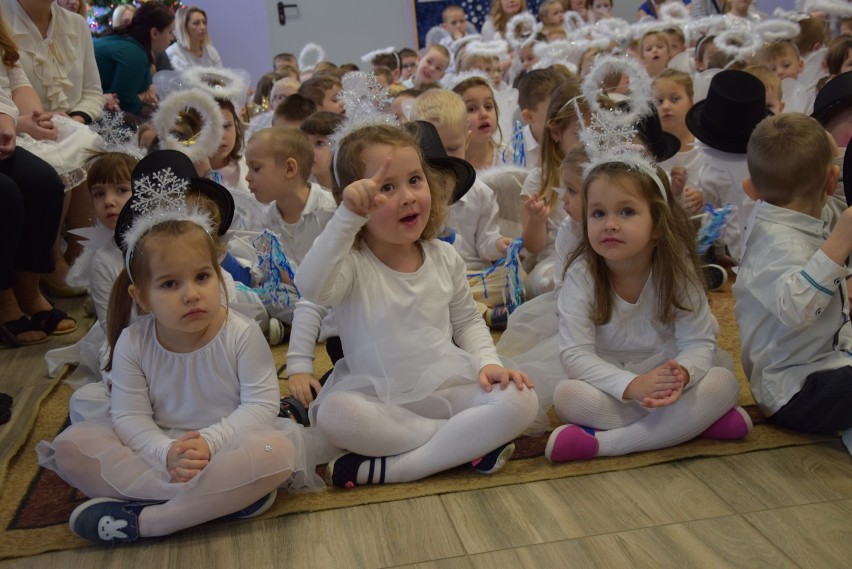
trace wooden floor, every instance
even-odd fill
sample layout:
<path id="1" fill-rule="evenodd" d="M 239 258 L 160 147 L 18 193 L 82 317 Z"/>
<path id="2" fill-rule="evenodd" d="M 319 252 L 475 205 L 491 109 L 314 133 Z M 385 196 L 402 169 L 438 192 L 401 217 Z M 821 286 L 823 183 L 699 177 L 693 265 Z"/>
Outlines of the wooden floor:
<path id="1" fill-rule="evenodd" d="M 526 567 L 758 567 L 847 568 L 852 566 L 852 457 L 837 443 L 765 451 L 723 458 L 698 459 L 632 470 L 291 516 L 263 521 L 216 524 L 157 541 L 110 549 L 95 547 L 0 562 L 0 568 L 114 567 L 249 568 L 279 567 L 338 568 L 363 567 L 481 568 Z"/>
<path id="2" fill-rule="evenodd" d="M 269 520 L 210 524 L 169 538 L 110 549 L 96 547 L 0 561 L 0 569 L 43 568 L 234 568 L 297 567 L 334 569 L 396 567 L 500 569 L 504 567 L 762 567 L 852 568 L 852 458 L 839 441 L 833 443 L 786 448 L 721 458 L 694 459 L 638 469 L 297 515 Z M 42 361 L 32 361 L 32 369 L 41 369 Z"/>

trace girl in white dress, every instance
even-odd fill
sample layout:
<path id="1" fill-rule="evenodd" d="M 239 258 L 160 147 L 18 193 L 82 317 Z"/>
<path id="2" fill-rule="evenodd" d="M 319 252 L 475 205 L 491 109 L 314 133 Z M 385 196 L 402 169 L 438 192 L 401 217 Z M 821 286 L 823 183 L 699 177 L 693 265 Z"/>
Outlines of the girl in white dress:
<path id="1" fill-rule="evenodd" d="M 676 445 L 700 435 L 723 439 L 742 438 L 752 427 L 746 411 L 735 406 L 740 388 L 730 370 L 712 366 L 715 352 L 714 324 L 700 275 L 693 228 L 683 208 L 674 199 L 662 169 L 619 162 L 603 162 L 588 172 L 583 185 L 583 241 L 568 259 L 564 282 L 557 303 L 559 318 L 559 356 L 568 378 L 557 385 L 553 397 L 554 409 L 564 424 L 553 431 L 544 454 L 554 462 L 618 455 Z"/>
<path id="2" fill-rule="evenodd" d="M 93 499 L 74 510 L 69 521 L 73 533 L 97 543 L 115 543 L 165 535 L 223 516 L 252 518 L 272 506 L 279 486 L 294 489 L 323 487 L 314 472 L 315 461 L 306 455 L 314 447 L 304 441 L 302 428 L 290 420 L 278 418 L 279 390 L 273 359 L 257 324 L 222 305 L 223 280 L 217 260 L 216 232 L 208 215 L 185 207 L 180 178 L 167 166 L 143 180 L 119 218 L 117 234 L 123 235 L 125 267 L 115 284 L 110 304 L 109 337 L 112 350 L 108 367 L 112 372 L 111 417 L 75 423 L 50 443 L 39 443 L 40 464 L 56 471 L 66 481 Z M 145 314 L 127 327 L 128 318 L 134 304 Z"/>
<path id="3" fill-rule="evenodd" d="M 386 125 L 363 126 L 342 137 L 333 160 L 336 196 L 341 205 L 298 268 L 295 281 L 304 298 L 316 304 L 334 307 L 344 354 L 309 411 L 311 421 L 332 445 L 349 451 L 329 464 L 325 480 L 336 487 L 413 481 L 468 462 L 481 472 L 490 473 L 500 469 L 514 449 L 511 443 L 535 417 L 538 403 L 529 378 L 521 372 L 503 368 L 494 348 L 491 336 L 471 296 L 463 260 L 451 245 L 434 239 L 443 226 L 447 200 L 432 179 L 415 138 L 398 127 Z"/>

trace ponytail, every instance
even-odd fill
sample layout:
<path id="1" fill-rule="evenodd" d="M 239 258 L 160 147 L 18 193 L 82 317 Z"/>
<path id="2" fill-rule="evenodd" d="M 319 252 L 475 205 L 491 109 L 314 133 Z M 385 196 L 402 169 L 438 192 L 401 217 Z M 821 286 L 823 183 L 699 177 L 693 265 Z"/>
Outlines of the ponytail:
<path id="1" fill-rule="evenodd" d="M 128 291 L 129 287 L 132 283 L 126 269 L 123 269 L 114 283 L 110 295 L 108 311 L 107 334 L 107 338 L 110 348 L 109 358 L 103 371 L 111 371 L 112 367 L 116 343 L 123 330 L 128 326 L 134 303 Z"/>

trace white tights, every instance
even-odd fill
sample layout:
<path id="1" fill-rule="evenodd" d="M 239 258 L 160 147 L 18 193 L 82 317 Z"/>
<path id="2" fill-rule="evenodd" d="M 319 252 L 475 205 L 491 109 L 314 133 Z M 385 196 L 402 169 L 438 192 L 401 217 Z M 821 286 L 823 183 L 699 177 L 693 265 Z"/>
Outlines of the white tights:
<path id="1" fill-rule="evenodd" d="M 434 394 L 446 400 L 452 410 L 452 416 L 445 404 L 441 414 L 438 406 L 389 406 L 354 392 L 336 392 L 328 395 L 318 410 L 317 427 L 332 445 L 369 457 L 386 457 L 384 482 L 405 482 L 417 480 L 476 459 L 519 436 L 535 418 L 539 403 L 533 390 L 520 391 L 512 384 L 502 391 L 497 384 L 489 394 L 476 383 L 441 389 Z M 367 460 L 359 470 L 358 483 L 366 483 L 369 464 Z"/>
<path id="2" fill-rule="evenodd" d="M 245 455 L 231 453 L 216 457 L 208 463 L 197 483 L 162 504 L 146 507 L 139 516 L 140 535 L 146 537 L 167 535 L 238 511 L 253 503 L 285 482 L 292 472 L 286 470 L 259 478 L 247 484 L 226 490 L 233 473 L 246 469 Z M 57 469 L 65 480 L 89 497 L 110 497 L 125 500 L 158 500 L 164 498 L 156 496 L 125 496 L 116 491 L 104 478 L 100 461 L 83 453 L 73 441 L 63 440 L 55 444 L 55 456 Z M 278 460 L 273 454 L 263 450 L 271 434 L 265 433 L 262 440 L 264 444 L 248 444 L 248 448 L 258 450 L 249 454 L 253 465 L 263 471 L 273 471 Z M 292 444 L 282 433 L 276 443 L 281 452 L 293 452 Z M 138 466 L 141 476 L 147 475 L 150 469 L 140 456 Z"/>
<path id="3" fill-rule="evenodd" d="M 599 444 L 598 456 L 617 456 L 635 452 L 665 448 L 685 442 L 699 435 L 735 405 L 738 397 L 739 385 L 730 370 L 714 367 L 694 386 L 684 391 L 679 400 L 670 406 L 648 410 L 635 401 L 625 402 L 618 400 L 583 381 L 567 380 L 558 383 L 554 393 L 554 407 L 557 414 L 564 423 L 570 423 L 601 430 L 595 434 Z"/>

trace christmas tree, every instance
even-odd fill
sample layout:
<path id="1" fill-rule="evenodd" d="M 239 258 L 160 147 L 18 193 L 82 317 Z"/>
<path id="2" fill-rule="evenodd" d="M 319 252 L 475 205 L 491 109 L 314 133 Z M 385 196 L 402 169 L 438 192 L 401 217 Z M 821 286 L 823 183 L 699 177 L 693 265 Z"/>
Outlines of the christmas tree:
<path id="1" fill-rule="evenodd" d="M 118 5 L 130 4 L 137 7 L 145 2 L 142 0 L 90 0 L 89 24 L 90 30 L 95 34 L 100 34 L 112 27 L 111 17 L 114 10 Z M 174 12 L 183 4 L 180 0 L 160 0 L 164 5 L 168 7 Z"/>

